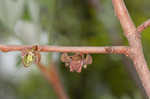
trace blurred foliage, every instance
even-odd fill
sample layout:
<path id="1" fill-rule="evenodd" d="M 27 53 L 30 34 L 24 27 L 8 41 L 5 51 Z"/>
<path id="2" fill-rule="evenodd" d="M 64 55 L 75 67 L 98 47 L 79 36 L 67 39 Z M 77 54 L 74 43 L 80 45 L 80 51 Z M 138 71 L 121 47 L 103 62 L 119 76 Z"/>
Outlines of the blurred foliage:
<path id="1" fill-rule="evenodd" d="M 22 35 L 17 36 L 15 29 L 14 29 L 18 21 L 22 20 L 23 22 L 26 21 L 36 25 L 38 29 L 39 33 L 35 33 L 31 41 L 41 37 L 42 35 L 46 35 L 41 41 L 48 39 L 48 42 L 44 44 L 56 45 L 79 46 L 96 46 L 119 45 L 128 45 L 127 41 L 123 34 L 121 27 L 114 13 L 112 4 L 110 0 L 19 0 L 0 0 L 0 43 L 4 43 L 6 41 L 11 37 L 16 37 L 13 39 L 18 39 L 20 43 L 26 44 L 27 40 L 29 42 L 30 37 L 33 36 L 25 33 L 28 37 L 24 37 L 24 33 L 18 32 Z M 141 99 L 142 96 L 133 79 L 126 65 L 123 61 L 127 62 L 129 60 L 125 60 L 124 56 L 120 55 L 99 55 L 93 54 L 93 64 L 88 66 L 88 68 L 83 70 L 81 74 L 69 72 L 69 69 L 65 68 L 64 64 L 58 61 L 59 67 L 59 73 L 62 81 L 65 87 L 67 93 L 71 99 Z M 7 84 L 4 86 L 11 86 L 9 90 L 14 90 L 13 93 L 16 98 L 2 98 L 5 99 L 58 99 L 51 85 L 48 84 L 48 83 L 39 72 L 35 72 L 30 73 L 26 79 L 21 80 L 16 84 L 10 82 L 12 81 L 8 81 L 1 77 L 0 85 Z M 150 0 L 136 0 L 136 2 L 133 0 L 125 0 L 125 2 L 133 20 L 137 26 L 150 17 L 149 8 Z M 148 54 L 150 50 L 149 44 L 150 40 L 149 33 L 150 29 L 146 29 L 142 34 L 142 38 L 145 56 L 149 65 L 150 63 L 150 54 Z M 17 60 L 16 65 L 19 66 L 21 62 L 20 58 L 17 57 L 16 60 Z M 4 88 L 0 89 L 0 98 L 2 97 L 1 93 Z M 91 4 L 95 2 L 95 4 Z M 5 81 L 6 83 L 2 83 Z"/>
<path id="2" fill-rule="evenodd" d="M 48 85 L 50 84 L 40 75 L 35 73 L 32 73 L 27 80 L 22 81 L 18 86 L 17 92 L 18 94 L 18 99 L 57 99 L 56 94 L 54 92 L 52 87 Z"/>

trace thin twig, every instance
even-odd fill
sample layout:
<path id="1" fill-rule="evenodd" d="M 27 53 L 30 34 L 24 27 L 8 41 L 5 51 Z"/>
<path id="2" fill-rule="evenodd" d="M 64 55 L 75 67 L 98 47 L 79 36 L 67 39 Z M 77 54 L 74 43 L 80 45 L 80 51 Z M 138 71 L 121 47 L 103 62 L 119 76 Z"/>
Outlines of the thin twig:
<path id="1" fill-rule="evenodd" d="M 127 46 L 113 46 L 97 47 L 73 47 L 57 46 L 38 46 L 39 51 L 42 52 L 72 52 L 73 54 L 73 52 L 77 53 L 75 52 L 86 53 L 104 53 L 104 54 L 108 53 L 123 54 L 127 54 L 129 49 Z M 4 52 L 15 51 L 22 51 L 23 49 L 32 47 L 31 45 L 27 46 L 19 45 L 0 45 L 0 50 Z"/>
<path id="2" fill-rule="evenodd" d="M 124 33 L 128 40 L 130 45 L 130 51 L 129 55 L 132 60 L 134 64 L 134 68 L 135 68 L 138 74 L 143 86 L 145 90 L 146 94 L 149 98 L 150 99 L 150 83 L 149 85 L 150 79 L 150 73 L 146 62 L 144 57 L 143 52 L 141 41 L 140 35 L 135 26 L 127 10 L 123 0 L 112 0 L 115 11 L 118 18 L 121 24 L 124 31 Z"/>
<path id="3" fill-rule="evenodd" d="M 50 68 L 51 69 L 47 69 L 43 64 L 39 63 L 37 65 L 39 69 L 40 69 L 44 76 L 52 86 L 54 89 L 56 93 L 59 97 L 59 99 L 69 99 L 67 95 L 64 90 L 64 88 L 61 83 L 58 73 L 54 65 L 54 63 L 49 64 L 51 65 Z"/>
<path id="4" fill-rule="evenodd" d="M 144 23 L 137 27 L 137 31 L 140 33 L 141 32 L 145 29 L 149 27 L 150 27 L 150 19 L 144 22 Z"/>

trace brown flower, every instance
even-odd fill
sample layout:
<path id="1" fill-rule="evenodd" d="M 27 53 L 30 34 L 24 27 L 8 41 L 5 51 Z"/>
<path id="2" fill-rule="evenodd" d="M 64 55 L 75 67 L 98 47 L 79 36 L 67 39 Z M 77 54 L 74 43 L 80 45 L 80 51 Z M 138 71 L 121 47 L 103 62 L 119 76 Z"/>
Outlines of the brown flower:
<path id="1" fill-rule="evenodd" d="M 87 64 L 91 64 L 92 62 L 92 58 L 88 53 L 85 58 L 84 54 L 78 53 L 73 54 L 75 55 L 70 56 L 66 53 L 63 53 L 61 56 L 61 61 L 64 62 L 66 67 L 70 66 L 68 67 L 70 68 L 70 72 L 76 71 L 77 72 L 81 72 L 83 66 L 85 69 L 87 66 Z"/>

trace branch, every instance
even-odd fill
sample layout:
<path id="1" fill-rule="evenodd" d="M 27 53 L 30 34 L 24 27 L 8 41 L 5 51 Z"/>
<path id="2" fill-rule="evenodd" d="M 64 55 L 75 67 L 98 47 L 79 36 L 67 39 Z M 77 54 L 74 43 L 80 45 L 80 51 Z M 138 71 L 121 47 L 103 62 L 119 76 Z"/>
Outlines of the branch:
<path id="1" fill-rule="evenodd" d="M 137 31 L 140 32 L 141 32 L 145 29 L 149 27 L 150 27 L 150 19 L 144 22 L 144 23 L 137 27 Z"/>
<path id="2" fill-rule="evenodd" d="M 130 45 L 130 49 L 129 56 L 132 60 L 134 64 L 134 68 L 135 68 L 138 74 L 143 86 L 145 90 L 145 92 L 149 99 L 150 99 L 150 83 L 149 85 L 150 79 L 150 73 L 146 62 L 144 57 L 143 52 L 141 41 L 140 35 L 138 31 L 137 32 L 134 24 L 132 21 L 132 20 L 129 15 L 123 0 L 112 0 L 115 11 L 117 16 L 120 21 L 122 27 L 124 31 L 124 33 L 128 40 Z"/>
<path id="3" fill-rule="evenodd" d="M 59 76 L 56 69 L 53 62 L 52 64 L 51 62 L 50 66 L 51 64 L 50 69 L 47 69 L 43 64 L 39 63 L 38 65 L 37 63 L 38 68 L 40 69 L 43 74 L 43 75 L 48 81 L 52 86 L 54 89 L 56 93 L 59 97 L 59 99 L 69 99 L 65 92 L 60 80 Z"/>
<path id="4" fill-rule="evenodd" d="M 113 46 L 109 47 L 111 46 L 101 47 L 71 47 L 55 46 L 38 46 L 38 50 L 41 52 L 70 52 L 74 53 L 78 52 L 83 53 L 101 53 L 105 54 L 109 53 L 122 54 L 126 54 L 128 53 L 128 49 L 130 49 L 126 46 Z M 32 48 L 32 46 L 28 45 L 30 46 L 25 45 L 27 46 L 19 45 L 0 45 L 0 50 L 4 52 L 15 51 L 21 51 L 26 48 Z"/>
<path id="5" fill-rule="evenodd" d="M 132 65 L 132 64 L 127 57 L 123 56 L 122 55 L 121 59 L 125 66 L 125 69 L 127 69 L 127 71 L 131 76 L 131 77 L 134 81 L 135 82 L 137 87 L 139 87 L 141 92 L 143 96 L 146 96 L 145 93 L 143 86 L 139 77 L 135 69 Z M 114 35 L 117 30 L 115 30 L 115 32 L 113 27 L 108 27 L 106 26 L 106 28 L 110 31 L 112 32 L 109 32 L 109 36 L 111 40 L 113 45 L 116 44 L 117 41 L 117 44 L 122 45 L 123 45 L 123 40 L 119 38 L 119 35 Z M 104 6 L 102 5 L 101 4 L 100 0 L 88 0 L 89 2 L 90 7 L 94 8 L 94 9 L 96 12 L 96 14 L 100 14 L 98 13 L 101 12 L 101 8 L 102 10 Z M 102 21 L 104 25 L 107 25 L 109 23 Z M 104 18 L 99 18 L 99 20 L 101 20 Z M 112 33 L 113 30 L 114 33 Z M 114 19 L 109 19 L 112 20 Z M 113 43 L 114 41 L 114 44 Z"/>
<path id="6" fill-rule="evenodd" d="M 130 19 L 130 15 L 129 15 L 123 0 L 112 0 L 113 5 L 115 10 L 115 12 L 121 24 L 125 34 L 127 37 L 136 31 L 136 27 L 134 26 L 134 22 L 133 24 L 131 17 Z"/>

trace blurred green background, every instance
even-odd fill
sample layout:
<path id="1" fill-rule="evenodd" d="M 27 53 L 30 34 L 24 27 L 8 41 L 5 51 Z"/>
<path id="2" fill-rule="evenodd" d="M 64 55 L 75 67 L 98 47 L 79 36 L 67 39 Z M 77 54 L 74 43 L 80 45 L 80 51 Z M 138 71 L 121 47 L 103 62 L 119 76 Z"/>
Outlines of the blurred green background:
<path id="1" fill-rule="evenodd" d="M 120 24 L 113 10 L 112 1 L 110 0 L 0 0 L 0 44 L 13 44 L 17 45 L 32 44 L 51 45 L 74 46 L 100 46 L 123 45 L 128 45 L 127 41 L 123 34 Z M 141 92 L 144 89 L 136 87 L 138 86 L 141 87 L 140 82 L 135 71 L 134 71 L 132 62 L 123 55 L 109 55 L 99 54 L 101 55 L 92 54 L 93 60 L 93 64 L 89 65 L 87 69 L 83 69 L 80 74 L 75 72 L 69 72 L 69 68 L 65 68 L 64 63 L 60 62 L 60 53 L 54 53 L 50 54 L 46 53 L 42 53 L 42 63 L 47 65 L 52 58 L 57 64 L 58 69 L 62 84 L 64 85 L 66 93 L 67 93 L 70 99 L 143 99 Z M 21 63 L 20 54 L 19 52 L 14 52 L 4 53 L 0 52 L 0 99 L 58 99 L 56 94 L 52 87 L 48 82 L 41 74 L 38 68 L 34 65 L 28 68 L 24 68 Z M 150 17 L 150 0 L 125 0 L 126 5 L 128 9 L 133 20 L 137 26 L 139 25 Z M 150 62 L 150 53 L 149 55 L 150 48 L 149 44 L 150 40 L 150 35 L 149 33 L 150 29 L 146 29 L 142 34 L 142 40 L 145 56 L 149 66 Z"/>

